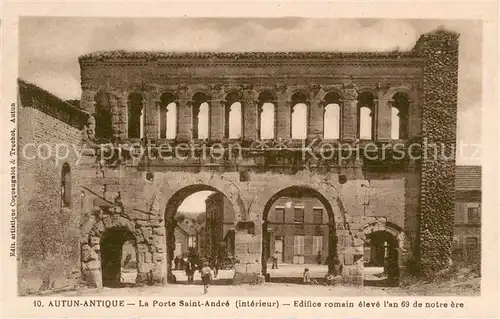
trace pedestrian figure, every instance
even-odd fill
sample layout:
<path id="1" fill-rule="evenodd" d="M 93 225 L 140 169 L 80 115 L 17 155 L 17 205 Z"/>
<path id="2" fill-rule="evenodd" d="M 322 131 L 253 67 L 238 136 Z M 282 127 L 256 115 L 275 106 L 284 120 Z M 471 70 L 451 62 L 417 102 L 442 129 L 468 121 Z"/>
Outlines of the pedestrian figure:
<path id="1" fill-rule="evenodd" d="M 200 272 L 201 273 L 202 283 L 204 286 L 204 294 L 207 294 L 209 286 L 211 282 L 212 278 L 212 271 L 210 267 L 209 268 L 209 264 L 207 261 L 203 261 L 203 266 Z"/>
<path id="2" fill-rule="evenodd" d="M 272 269 L 278 269 L 278 251 L 275 251 L 272 257 Z"/>
<path id="3" fill-rule="evenodd" d="M 303 280 L 304 284 L 311 284 L 311 280 L 310 273 L 308 268 L 305 268 L 304 271 L 303 276 Z"/>
<path id="4" fill-rule="evenodd" d="M 397 260 L 391 255 L 389 255 L 387 259 L 387 280 L 388 286 L 393 287 L 395 287 L 399 285 L 399 279 L 400 275 L 399 266 Z"/>
<path id="5" fill-rule="evenodd" d="M 174 266 L 176 270 L 179 269 L 180 260 L 179 256 L 176 256 L 174 260 Z"/>
<path id="6" fill-rule="evenodd" d="M 188 260 L 186 264 L 186 275 L 188 279 L 188 283 L 192 283 L 194 280 L 194 275 L 196 268 L 196 266 L 193 260 Z"/>
<path id="7" fill-rule="evenodd" d="M 213 266 L 214 278 L 217 278 L 218 274 L 219 266 L 219 260 L 218 256 L 214 256 L 216 257 L 213 260 Z"/>
<path id="8" fill-rule="evenodd" d="M 334 278 L 335 278 L 333 273 L 332 272 L 328 272 L 326 276 L 325 277 L 325 285 L 326 285 L 330 286 L 334 284 Z"/>

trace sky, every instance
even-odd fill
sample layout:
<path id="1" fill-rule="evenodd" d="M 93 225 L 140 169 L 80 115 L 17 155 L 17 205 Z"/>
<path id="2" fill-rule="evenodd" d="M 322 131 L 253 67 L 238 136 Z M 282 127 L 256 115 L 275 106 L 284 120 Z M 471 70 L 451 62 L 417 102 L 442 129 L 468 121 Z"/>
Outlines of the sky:
<path id="1" fill-rule="evenodd" d="M 482 27 L 480 21 L 464 20 L 433 20 L 415 19 L 401 20 L 379 19 L 323 19 L 301 18 L 110 18 L 22 17 L 19 26 L 19 77 L 35 84 L 64 99 L 80 99 L 80 72 L 77 57 L 88 52 L 107 50 L 154 51 L 322 51 L 375 51 L 410 50 L 420 35 L 441 26 L 460 33 L 458 112 L 457 141 L 466 144 L 481 145 L 482 79 Z M 475 148 L 471 146 L 464 149 L 467 158 L 457 158 L 457 164 L 480 165 L 480 159 L 471 158 Z M 204 194 L 195 200 L 197 208 L 208 194 Z M 190 204 L 182 209 L 190 209 Z"/>

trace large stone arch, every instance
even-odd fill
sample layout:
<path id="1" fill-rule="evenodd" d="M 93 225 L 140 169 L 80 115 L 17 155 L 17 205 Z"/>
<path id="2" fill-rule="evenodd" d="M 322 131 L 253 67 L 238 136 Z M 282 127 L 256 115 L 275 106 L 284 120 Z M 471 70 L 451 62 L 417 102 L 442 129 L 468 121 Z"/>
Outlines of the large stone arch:
<path id="1" fill-rule="evenodd" d="M 334 212 L 335 222 L 339 228 L 343 228 L 348 221 L 347 214 L 340 191 L 340 186 L 336 180 L 337 176 L 336 174 L 318 175 L 318 174 L 306 171 L 301 171 L 294 175 L 281 175 L 279 183 L 266 183 L 265 188 L 260 191 L 253 203 L 256 207 L 251 209 L 254 212 L 263 212 L 268 201 L 277 193 L 284 189 L 295 187 L 314 190 L 326 200 Z M 256 217 L 262 220 L 262 215 Z"/>
<path id="2" fill-rule="evenodd" d="M 304 184 L 295 184 L 297 185 L 282 188 L 277 192 L 269 196 L 262 212 L 262 221 L 263 225 L 262 236 L 262 257 L 261 261 L 263 274 L 267 274 L 267 261 L 269 257 L 267 253 L 270 244 L 269 240 L 265 239 L 268 234 L 266 226 L 267 225 L 268 215 L 272 206 L 280 197 L 287 196 L 295 197 L 295 194 L 307 197 L 313 197 L 319 200 L 324 207 L 328 215 L 328 254 L 327 260 L 330 269 L 333 269 L 333 264 L 332 262 L 334 257 L 338 257 L 338 249 L 339 251 L 336 224 L 336 214 L 331 202 L 325 197 L 325 195 L 308 185 Z"/>
<path id="3" fill-rule="evenodd" d="M 210 189 L 221 193 L 230 200 L 235 213 L 235 219 L 241 218 L 245 211 L 241 199 L 241 191 L 234 183 L 232 178 L 223 174 L 217 174 L 210 172 L 201 172 L 195 175 L 195 178 L 189 178 L 182 172 L 178 172 L 173 174 L 172 178 L 165 179 L 159 188 L 158 193 L 152 204 L 160 213 L 160 214 L 166 212 L 168 204 L 176 194 L 184 189 L 189 190 L 193 193 L 203 189 L 208 190 Z"/>

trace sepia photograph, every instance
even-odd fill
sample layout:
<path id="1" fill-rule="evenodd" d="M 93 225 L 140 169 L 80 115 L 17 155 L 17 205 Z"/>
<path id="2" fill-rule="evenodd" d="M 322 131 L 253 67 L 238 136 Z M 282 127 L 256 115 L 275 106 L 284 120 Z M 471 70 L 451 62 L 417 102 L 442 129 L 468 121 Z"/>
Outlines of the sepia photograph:
<path id="1" fill-rule="evenodd" d="M 485 20 L 478 18 L 318 17 L 297 14 L 232 16 L 143 16 L 139 13 L 91 14 L 85 11 L 66 14 L 20 15 L 12 27 L 18 39 L 16 76 L 2 78 L 16 89 L 5 102 L 9 158 L 5 247 L 12 263 L 10 295 L 35 313 L 63 308 L 95 308 L 103 316 L 135 313 L 139 308 L 145 311 L 133 319 L 159 315 L 153 308 L 166 308 L 218 316 L 217 309 L 231 308 L 233 318 L 245 310 L 319 308 L 361 318 L 351 310 L 368 308 L 430 311 L 439 308 L 468 308 L 465 297 L 480 298 L 490 293 L 492 282 L 484 267 L 498 265 L 489 251 L 498 247 L 498 226 L 483 192 L 497 192 L 496 184 L 485 189 L 484 178 L 493 177 L 485 162 L 485 113 L 497 116 L 497 106 L 483 94 L 496 80 L 486 83 Z M 487 134 L 488 145 L 497 145 L 497 131 Z M 497 166 L 496 157 L 490 157 L 490 167 Z"/>
<path id="2" fill-rule="evenodd" d="M 481 24 L 474 21 L 301 19 L 297 18 L 251 19 L 152 19 L 25 17 L 20 18 L 19 139 L 19 250 L 19 294 L 66 293 L 76 290 L 102 295 L 209 292 L 213 294 L 238 293 L 249 284 L 262 285 L 252 293 L 280 294 L 283 286 L 297 294 L 364 294 L 368 291 L 373 294 L 480 294 L 481 195 L 480 118 L 469 116 L 481 112 Z"/>

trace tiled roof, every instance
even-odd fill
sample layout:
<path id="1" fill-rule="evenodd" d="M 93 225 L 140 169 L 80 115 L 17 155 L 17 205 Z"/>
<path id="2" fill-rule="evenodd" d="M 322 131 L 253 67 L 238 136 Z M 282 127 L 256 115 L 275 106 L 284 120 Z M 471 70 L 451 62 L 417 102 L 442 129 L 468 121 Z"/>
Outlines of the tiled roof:
<path id="1" fill-rule="evenodd" d="M 458 191 L 468 191 L 481 190 L 482 177 L 482 173 L 481 166 L 457 166 L 456 168 L 455 189 Z"/>
<path id="2" fill-rule="evenodd" d="M 35 108 L 61 121 L 80 129 L 86 124 L 89 114 L 78 107 L 71 104 L 65 101 L 46 90 L 34 84 L 25 81 L 21 79 L 18 79 L 18 89 L 21 102 L 21 106 Z"/>

